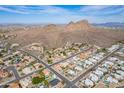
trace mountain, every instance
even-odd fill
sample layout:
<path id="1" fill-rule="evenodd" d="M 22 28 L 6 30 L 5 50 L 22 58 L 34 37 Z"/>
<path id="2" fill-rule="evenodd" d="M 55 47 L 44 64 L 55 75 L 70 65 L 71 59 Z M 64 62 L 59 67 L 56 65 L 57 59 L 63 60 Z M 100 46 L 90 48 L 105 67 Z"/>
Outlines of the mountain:
<path id="1" fill-rule="evenodd" d="M 124 23 L 122 22 L 109 22 L 105 23 L 93 24 L 93 25 L 97 26 L 110 27 L 124 27 Z"/>
<path id="2" fill-rule="evenodd" d="M 87 30 L 91 28 L 91 25 L 89 24 L 87 20 L 82 20 L 77 22 L 73 23 L 75 22 L 71 22 L 64 28 L 67 29 L 68 31 L 77 30 Z"/>
<path id="3" fill-rule="evenodd" d="M 99 28 L 98 28 L 92 25 L 86 20 L 81 20 L 83 21 L 73 22 L 68 23 L 70 24 L 64 25 L 57 25 L 53 24 L 47 25 L 43 27 L 35 28 L 31 28 L 25 31 L 25 30 L 14 31 L 10 31 L 9 34 L 16 34 L 17 36 L 16 38 L 10 41 L 11 42 L 16 43 L 14 42 L 21 44 L 22 46 L 35 42 L 40 42 L 45 46 L 49 48 L 52 48 L 64 46 L 67 42 L 85 42 L 90 44 L 94 44 L 103 47 L 108 47 L 112 44 L 118 41 L 123 40 L 124 40 L 124 31 L 120 31 L 109 29 L 110 30 Z"/>

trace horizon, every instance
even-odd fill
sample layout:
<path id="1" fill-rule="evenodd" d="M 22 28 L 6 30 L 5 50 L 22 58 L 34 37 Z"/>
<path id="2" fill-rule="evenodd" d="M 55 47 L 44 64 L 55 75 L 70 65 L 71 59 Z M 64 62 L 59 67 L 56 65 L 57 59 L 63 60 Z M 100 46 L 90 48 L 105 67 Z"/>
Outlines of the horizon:
<path id="1" fill-rule="evenodd" d="M 20 22 L 16 23 L 0 23 L 0 25 L 47 25 L 51 24 L 60 25 L 66 25 L 70 23 L 70 22 L 74 22 L 75 23 L 83 20 L 78 20 L 80 21 L 71 21 L 67 23 L 18 23 Z M 119 24 L 117 23 L 124 24 L 124 22 L 105 22 L 95 23 L 91 23 L 88 21 L 89 24 L 102 24 L 113 23 L 117 24 L 115 23 Z M 84 18 L 84 20 L 85 20 L 85 19 Z"/>
<path id="2" fill-rule="evenodd" d="M 51 6 L 43 5 L 41 6 L 37 5 L 33 6 L 29 5 L 24 6 L 20 5 L 0 5 L 0 24 L 52 24 L 66 24 L 70 22 L 71 21 L 76 22 L 80 20 L 84 20 L 85 19 L 89 21 L 89 23 L 103 23 L 114 22 L 118 22 L 123 23 L 124 21 L 124 6 L 122 5 L 55 5 Z"/>

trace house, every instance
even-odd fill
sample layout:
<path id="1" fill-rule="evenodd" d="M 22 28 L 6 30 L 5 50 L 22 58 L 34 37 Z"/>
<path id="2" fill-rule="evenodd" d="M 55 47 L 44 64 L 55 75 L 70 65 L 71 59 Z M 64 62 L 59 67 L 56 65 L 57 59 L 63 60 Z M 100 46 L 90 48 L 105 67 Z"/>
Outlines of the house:
<path id="1" fill-rule="evenodd" d="M 38 69 L 43 67 L 43 65 L 39 63 L 32 64 L 35 66 L 35 69 Z"/>
<path id="2" fill-rule="evenodd" d="M 49 76 L 50 72 L 48 69 L 44 69 L 43 72 L 45 75 L 45 76 Z"/>
<path id="3" fill-rule="evenodd" d="M 94 85 L 93 81 L 90 80 L 90 79 L 86 79 L 82 81 L 87 87 L 93 87 Z"/>
<path id="4" fill-rule="evenodd" d="M 93 58 L 89 58 L 88 60 L 94 63 L 98 62 L 97 61 L 97 60 Z"/>
<path id="5" fill-rule="evenodd" d="M 117 54 L 121 56 L 124 56 L 124 53 L 120 51 L 119 51 L 114 54 Z"/>
<path id="6" fill-rule="evenodd" d="M 87 60 L 86 59 L 85 64 L 90 65 L 94 64 L 90 61 L 88 60 Z"/>
<path id="7" fill-rule="evenodd" d="M 123 76 L 120 75 L 116 73 L 114 73 L 114 77 L 118 80 L 123 80 L 124 79 Z"/>
<path id="8" fill-rule="evenodd" d="M 76 75 L 75 71 L 71 70 L 69 70 L 68 73 L 69 74 L 72 76 L 75 76 Z"/>
<path id="9" fill-rule="evenodd" d="M 96 84 L 95 88 L 107 88 L 106 84 L 101 80 L 101 82 L 100 80 L 98 84 Z"/>
<path id="10" fill-rule="evenodd" d="M 58 78 L 56 74 L 53 74 L 53 78 L 56 79 Z"/>
<path id="11" fill-rule="evenodd" d="M 57 64 L 54 66 L 55 68 L 56 69 L 59 71 L 63 70 L 62 69 L 60 64 Z"/>
<path id="12" fill-rule="evenodd" d="M 108 57 L 108 60 L 113 62 L 114 61 L 118 61 L 120 60 L 116 57 Z"/>
<path id="13" fill-rule="evenodd" d="M 72 60 L 78 61 L 76 60 L 80 60 L 80 58 L 76 56 L 72 58 L 74 59 Z"/>
<path id="14" fill-rule="evenodd" d="M 20 88 L 21 87 L 19 83 L 18 82 L 14 82 L 14 83 L 9 84 L 9 88 Z"/>
<path id="15" fill-rule="evenodd" d="M 78 62 L 77 65 L 82 66 L 84 64 L 83 60 L 82 62 Z"/>
<path id="16" fill-rule="evenodd" d="M 104 56 L 106 54 L 103 52 L 98 53 L 99 55 Z"/>
<path id="17" fill-rule="evenodd" d="M 87 56 L 87 53 L 81 53 L 79 56 L 80 59 L 84 59 L 87 58 L 88 54 Z"/>
<path id="18" fill-rule="evenodd" d="M 15 43 L 11 45 L 10 48 L 11 49 L 19 47 L 19 44 L 17 43 Z"/>
<path id="19" fill-rule="evenodd" d="M 101 58 L 103 57 L 103 54 L 101 53 L 99 53 L 95 55 L 98 57 Z"/>
<path id="20" fill-rule="evenodd" d="M 105 68 L 98 67 L 97 69 L 100 70 L 105 73 L 105 72 L 109 71 Z"/>
<path id="21" fill-rule="evenodd" d="M 10 75 L 12 74 L 8 73 L 10 72 L 5 69 L 1 69 L 3 70 L 0 70 L 0 78 L 5 78 L 9 76 Z"/>
<path id="22" fill-rule="evenodd" d="M 96 75 L 92 73 L 90 73 L 89 77 L 93 82 L 97 82 L 99 79 L 100 78 Z"/>
<path id="23" fill-rule="evenodd" d="M 24 56 L 24 59 L 26 59 L 30 62 L 36 61 L 34 60 L 36 59 L 30 56 Z"/>
<path id="24" fill-rule="evenodd" d="M 27 77 L 19 81 L 21 86 L 24 88 L 25 88 L 30 84 L 32 83 L 31 77 Z"/>
<path id="25" fill-rule="evenodd" d="M 61 66 L 64 67 L 68 66 L 70 64 L 66 62 L 65 63 L 61 63 Z"/>
<path id="26" fill-rule="evenodd" d="M 114 83 L 118 83 L 118 80 L 114 78 L 111 76 L 109 76 L 106 80 L 107 82 Z"/>
<path id="27" fill-rule="evenodd" d="M 61 82 L 58 83 L 58 84 L 53 87 L 54 88 L 63 88 L 64 84 Z"/>
<path id="28" fill-rule="evenodd" d="M 104 60 L 105 64 L 111 65 L 110 66 L 114 65 L 114 63 L 110 61 L 105 61 Z"/>
<path id="29" fill-rule="evenodd" d="M 119 61 L 118 64 L 123 65 L 124 65 L 124 61 Z"/>
<path id="30" fill-rule="evenodd" d="M 124 77 L 124 71 L 120 70 L 116 70 L 116 74 L 117 73 L 122 76 Z"/>
<path id="31" fill-rule="evenodd" d="M 85 62 L 83 65 L 83 68 L 88 68 L 89 66 L 89 64 L 88 66 Z"/>
<path id="32" fill-rule="evenodd" d="M 108 51 L 110 51 L 110 52 L 115 50 L 119 48 L 119 45 L 112 45 L 109 49 L 108 47 Z"/>
<path id="33" fill-rule="evenodd" d="M 120 66 L 122 67 L 120 67 L 122 71 L 123 70 L 124 72 L 124 67 Z"/>
<path id="34" fill-rule="evenodd" d="M 94 74 L 98 75 L 98 77 L 104 76 L 102 75 L 105 74 L 101 71 L 97 69 L 98 70 L 94 71 Z"/>
<path id="35" fill-rule="evenodd" d="M 102 59 L 98 56 L 93 56 L 94 59 L 98 61 L 98 60 Z"/>
<path id="36" fill-rule="evenodd" d="M 105 63 L 101 65 L 103 66 L 101 67 L 104 67 L 108 69 L 110 66 L 109 64 Z"/>
<path id="37" fill-rule="evenodd" d="M 22 71 L 24 74 L 28 74 L 34 71 L 35 70 L 34 67 L 30 66 L 31 67 L 27 67 L 22 70 Z"/>
<path id="38" fill-rule="evenodd" d="M 46 88 L 44 87 L 46 86 L 42 85 L 38 88 Z"/>
<path id="39" fill-rule="evenodd" d="M 83 70 L 81 66 L 76 66 L 75 69 L 79 71 L 82 71 Z"/>
<path id="40" fill-rule="evenodd" d="M 12 54 L 14 55 L 21 54 L 21 52 L 19 51 L 17 51 Z"/>

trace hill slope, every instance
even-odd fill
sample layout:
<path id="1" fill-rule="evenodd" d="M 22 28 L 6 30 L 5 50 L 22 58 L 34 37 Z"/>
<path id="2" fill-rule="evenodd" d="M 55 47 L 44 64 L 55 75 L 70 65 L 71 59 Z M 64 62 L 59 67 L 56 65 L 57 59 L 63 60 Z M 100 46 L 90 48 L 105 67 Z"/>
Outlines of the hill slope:
<path id="1" fill-rule="evenodd" d="M 64 46 L 65 43 L 68 42 L 86 42 L 91 44 L 95 44 L 99 46 L 105 47 L 109 47 L 112 44 L 117 41 L 124 40 L 124 31 L 120 31 L 108 30 L 97 28 L 89 24 L 87 20 L 81 20 L 83 21 L 75 22 L 70 22 L 69 24 L 65 25 L 64 26 L 51 24 L 43 27 L 40 27 L 36 29 L 29 29 L 25 31 L 23 30 L 9 32 L 12 34 L 16 34 L 18 36 L 13 40 L 10 42 L 16 42 L 21 44 L 22 45 L 26 45 L 35 42 L 39 42 L 43 43 L 44 46 L 51 48 L 55 47 L 59 47 Z"/>

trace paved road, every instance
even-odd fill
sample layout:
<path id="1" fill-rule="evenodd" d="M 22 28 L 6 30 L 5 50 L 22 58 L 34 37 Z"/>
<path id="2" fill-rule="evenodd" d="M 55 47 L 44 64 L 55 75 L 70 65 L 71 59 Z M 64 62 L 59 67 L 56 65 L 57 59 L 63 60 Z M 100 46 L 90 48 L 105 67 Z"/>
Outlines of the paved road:
<path id="1" fill-rule="evenodd" d="M 35 73 L 41 70 L 45 69 L 47 68 L 44 68 L 40 69 L 30 73 L 23 76 L 22 77 L 18 76 L 16 77 L 19 77 L 15 79 L 7 82 L 5 83 L 4 84 L 5 85 L 9 84 L 13 82 L 15 82 L 22 79 L 27 77 L 33 74 L 34 73 Z M 2 85 L 3 87 L 3 83 Z M 7 69 L 8 69 L 8 68 L 7 67 Z M 1 87 L 1 86 L 0 85 L 0 87 Z"/>
<path id="2" fill-rule="evenodd" d="M 110 53 L 102 59 L 96 64 L 87 70 L 75 79 L 76 80 L 71 81 L 69 80 L 59 73 L 52 68 L 50 67 L 52 66 L 59 63 L 63 62 L 68 59 L 73 57 L 83 52 L 89 50 L 87 49 L 85 50 L 80 52 L 65 59 L 61 61 L 54 63 L 50 65 L 49 65 L 41 60 L 41 59 L 38 58 L 34 55 L 30 53 L 23 50 L 18 50 L 21 51 L 30 55 L 36 59 L 37 61 L 38 59 L 38 62 L 43 64 L 43 65 L 46 67 L 42 69 L 44 69 L 48 68 L 49 70 L 56 74 L 59 78 L 63 80 L 66 84 L 65 88 L 70 88 L 71 87 L 76 88 L 78 87 L 74 84 L 78 81 L 85 75 L 89 72 L 96 67 L 108 57 L 112 54 L 118 50 L 118 49 Z M 22 77 L 19 77 L 19 76 L 16 69 L 12 66 L 11 66 L 6 69 L 11 70 L 14 72 L 16 79 L 8 82 L 5 84 L 8 84 L 18 80 L 22 79 L 31 75 L 34 73 L 40 71 L 38 70 L 37 70 Z"/>
<path id="3" fill-rule="evenodd" d="M 14 73 L 15 77 L 15 79 L 7 82 L 1 85 L 0 87 L 2 87 L 4 85 L 11 83 L 20 79 L 20 78 L 17 71 L 14 66 L 10 66 L 5 69 L 10 70 Z"/>
<path id="4" fill-rule="evenodd" d="M 18 73 L 14 66 L 10 66 L 5 69 L 10 70 L 12 70 L 17 80 L 21 79 L 20 78 Z"/>
<path id="5" fill-rule="evenodd" d="M 96 64 L 93 66 L 89 68 L 89 69 L 84 72 L 74 80 L 72 81 L 72 85 L 73 85 L 82 78 L 84 77 L 82 76 L 84 76 L 95 68 L 105 60 L 107 59 L 105 58 L 107 58 L 113 54 L 114 53 L 121 48 L 120 46 L 120 48 L 113 51 L 103 58 Z M 65 87 L 72 87 L 70 85 L 66 85 Z"/>
<path id="6" fill-rule="evenodd" d="M 56 64 L 60 63 L 64 61 L 77 55 L 90 49 L 91 47 L 87 49 L 73 55 L 67 58 L 57 62 L 51 65 L 49 65 L 46 63 L 42 61 L 40 60 L 42 59 L 40 59 L 28 52 L 23 50 L 18 50 L 24 52 L 34 57 L 35 58 L 44 65 L 45 65 L 45 68 L 42 69 L 44 69 L 48 68 L 49 69 L 53 72 L 60 78 L 65 82 L 67 82 L 65 83 L 71 85 L 71 82 L 63 76 L 57 72 L 53 69 L 50 67 Z M 4 85 L 14 82 L 29 76 L 33 74 L 34 73 L 38 72 L 40 70 L 37 70 L 22 77 L 19 76 L 17 71 L 14 66 L 11 66 L 7 67 L 8 70 L 12 70 L 16 78 L 16 79 L 13 80 L 5 83 Z M 74 85 L 72 87 L 76 88 L 78 87 Z M 6 57 L 10 56 L 12 55 L 9 55 Z M 1 85 L 0 87 L 2 87 Z"/>
<path id="7" fill-rule="evenodd" d="M 38 60 L 38 62 L 42 63 L 44 66 L 54 73 L 67 84 L 70 85 L 72 85 L 72 82 L 70 81 L 59 73 L 52 68 L 51 67 L 51 66 L 37 58 L 37 57 L 33 55 L 28 53 L 28 52 L 21 50 L 19 50 L 26 53 L 30 55 Z M 75 87 L 76 87 L 76 86 L 75 85 Z"/>
<path id="8" fill-rule="evenodd" d="M 15 77 L 16 78 L 12 80 L 4 83 L 4 85 L 11 83 L 20 79 L 19 75 L 17 71 L 14 66 L 10 66 L 4 69 L 10 70 L 14 73 Z M 3 85 L 3 84 L 2 83 L 2 85 Z M 1 87 L 1 86 L 0 85 L 0 87 Z"/>
<path id="9" fill-rule="evenodd" d="M 0 84 L 0 88 L 4 88 L 4 85 L 12 83 L 16 81 L 17 81 L 17 79 L 13 79 L 15 80 L 8 81 L 1 85 Z"/>
<path id="10" fill-rule="evenodd" d="M 84 52 L 89 50 L 90 49 L 91 49 L 91 47 L 87 49 L 86 49 L 73 55 L 66 58 L 60 61 L 54 63 L 49 66 L 52 66 L 58 64 L 66 60 L 78 55 Z"/>
<path id="11" fill-rule="evenodd" d="M 13 67 L 15 66 L 10 66 L 6 68 L 5 69 L 13 71 L 14 75 L 15 75 L 15 79 L 14 79 L 10 81 L 5 82 L 4 84 L 0 85 L 0 87 L 2 87 L 7 84 L 11 83 L 18 80 L 20 78 L 17 72 L 17 70 Z"/>

